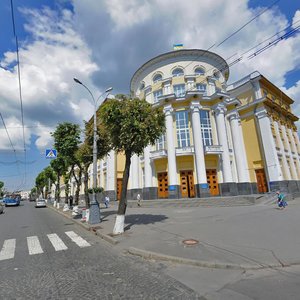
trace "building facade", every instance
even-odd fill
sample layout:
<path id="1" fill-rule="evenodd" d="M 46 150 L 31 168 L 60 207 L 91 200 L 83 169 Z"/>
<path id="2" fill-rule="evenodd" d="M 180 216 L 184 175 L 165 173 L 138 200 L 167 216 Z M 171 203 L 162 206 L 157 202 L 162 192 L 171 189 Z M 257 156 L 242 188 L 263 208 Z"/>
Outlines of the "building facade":
<path id="1" fill-rule="evenodd" d="M 207 51 L 195 49 L 184 49 L 162 54 L 148 61 L 135 72 L 131 80 L 130 89 L 133 96 L 145 99 L 154 106 L 162 106 L 165 114 L 166 132 L 157 140 L 155 145 L 150 145 L 145 148 L 143 156 L 132 156 L 129 184 L 128 199 L 135 199 L 138 193 L 143 194 L 143 199 L 186 198 L 216 196 L 244 195 L 269 192 L 279 188 L 284 188 L 292 192 L 300 192 L 300 144 L 295 123 L 299 118 L 292 113 L 291 105 L 294 101 L 257 71 L 230 85 L 226 84 L 229 77 L 229 68 L 225 60 L 217 54 Z M 125 159 L 122 154 L 116 155 L 112 150 L 106 158 L 98 162 L 98 182 L 106 191 L 112 199 L 120 197 Z"/>

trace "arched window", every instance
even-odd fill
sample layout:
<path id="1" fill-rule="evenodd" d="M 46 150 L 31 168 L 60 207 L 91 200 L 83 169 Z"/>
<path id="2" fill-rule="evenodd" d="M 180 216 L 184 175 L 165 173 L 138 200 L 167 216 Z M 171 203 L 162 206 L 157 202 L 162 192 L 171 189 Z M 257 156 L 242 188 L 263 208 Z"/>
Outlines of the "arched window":
<path id="1" fill-rule="evenodd" d="M 196 76 L 203 75 L 205 74 L 205 70 L 203 68 L 199 67 L 198 66 L 195 70 L 195 74 Z"/>
<path id="2" fill-rule="evenodd" d="M 156 74 L 153 78 L 153 83 L 158 83 L 156 82 L 162 81 L 162 75 L 160 74 Z"/>
<path id="3" fill-rule="evenodd" d="M 172 75 L 174 77 L 183 76 L 184 75 L 184 71 L 180 68 L 177 68 L 173 70 Z"/>

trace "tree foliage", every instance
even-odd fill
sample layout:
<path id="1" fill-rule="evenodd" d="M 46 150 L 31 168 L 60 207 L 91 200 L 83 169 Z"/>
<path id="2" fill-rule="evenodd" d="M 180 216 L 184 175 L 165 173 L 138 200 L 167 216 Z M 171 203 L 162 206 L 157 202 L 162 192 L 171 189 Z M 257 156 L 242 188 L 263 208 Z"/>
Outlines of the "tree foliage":
<path id="1" fill-rule="evenodd" d="M 0 195 L 2 198 L 4 191 L 3 193 L 4 182 L 0 181 Z"/>

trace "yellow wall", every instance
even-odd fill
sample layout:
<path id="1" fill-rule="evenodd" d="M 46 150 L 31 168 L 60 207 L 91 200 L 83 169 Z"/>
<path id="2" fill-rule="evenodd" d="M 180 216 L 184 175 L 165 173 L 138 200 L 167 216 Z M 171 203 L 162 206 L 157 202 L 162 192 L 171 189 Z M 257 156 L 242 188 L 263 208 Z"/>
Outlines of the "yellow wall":
<path id="1" fill-rule="evenodd" d="M 238 99 L 242 102 L 242 105 L 245 105 L 249 103 L 253 102 L 254 98 L 253 100 L 254 96 L 252 90 L 245 92 L 238 95 Z"/>
<path id="2" fill-rule="evenodd" d="M 262 155 L 260 150 L 259 139 L 257 134 L 257 130 L 255 122 L 254 116 L 251 116 L 241 120 L 242 129 L 247 159 L 249 169 L 250 181 L 252 182 L 256 182 L 255 168 L 256 169 L 263 168 L 263 162 Z"/>

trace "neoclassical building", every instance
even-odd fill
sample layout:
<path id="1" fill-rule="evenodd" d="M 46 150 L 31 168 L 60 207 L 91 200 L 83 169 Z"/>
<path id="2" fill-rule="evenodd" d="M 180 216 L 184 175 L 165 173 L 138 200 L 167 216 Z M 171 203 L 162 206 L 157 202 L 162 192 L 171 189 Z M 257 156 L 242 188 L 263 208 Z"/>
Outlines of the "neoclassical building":
<path id="1" fill-rule="evenodd" d="M 229 68 L 225 60 L 217 54 L 207 51 L 195 49 L 184 49 L 166 53 L 153 58 L 141 66 L 134 74 L 129 85 L 132 95 L 146 100 L 154 106 L 162 106 L 165 114 L 166 133 L 157 140 L 155 145 L 146 146 L 143 157 L 133 156 L 130 173 L 128 199 L 136 199 L 137 193 L 141 193 L 144 199 L 171 198 L 186 198 L 216 196 L 243 195 L 263 193 L 280 188 L 284 188 L 292 192 L 300 192 L 300 144 L 295 123 L 299 119 L 291 112 L 291 106 L 294 101 L 258 72 L 254 72 L 238 81 L 228 85 Z M 126 160 L 122 154 L 116 155 L 113 151 L 103 160 L 99 161 L 98 170 L 98 181 L 112 198 L 119 198 L 122 184 L 122 176 Z"/>

